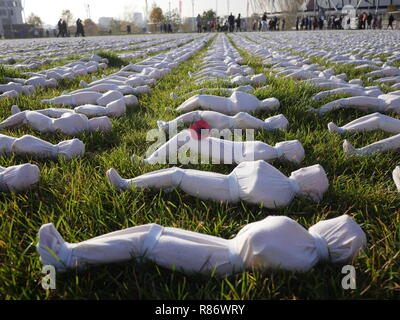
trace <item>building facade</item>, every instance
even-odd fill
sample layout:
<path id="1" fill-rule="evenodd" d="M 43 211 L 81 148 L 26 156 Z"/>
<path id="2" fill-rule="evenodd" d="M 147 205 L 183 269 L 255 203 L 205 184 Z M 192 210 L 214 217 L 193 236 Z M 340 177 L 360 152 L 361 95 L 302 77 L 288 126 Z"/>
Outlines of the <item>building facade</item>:
<path id="1" fill-rule="evenodd" d="M 0 33 L 2 37 L 8 32 L 13 30 L 13 25 L 19 25 L 23 24 L 23 20 L 22 13 L 23 9 L 22 5 L 21 0 L 0 0 Z"/>

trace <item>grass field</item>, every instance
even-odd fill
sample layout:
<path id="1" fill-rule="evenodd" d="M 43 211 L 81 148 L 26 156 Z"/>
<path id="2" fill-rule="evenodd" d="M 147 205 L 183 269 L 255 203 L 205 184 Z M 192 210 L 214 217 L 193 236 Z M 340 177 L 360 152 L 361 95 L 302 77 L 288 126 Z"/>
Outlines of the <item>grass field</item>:
<path id="1" fill-rule="evenodd" d="M 41 180 L 37 188 L 23 194 L 0 194 L 0 298 L 11 299 L 373 299 L 392 299 L 400 297 L 400 198 L 390 174 L 400 162 L 400 154 L 395 152 L 358 158 L 346 156 L 342 150 L 343 139 L 348 138 L 357 148 L 388 136 L 379 132 L 341 137 L 328 133 L 327 125 L 331 120 L 340 125 L 365 114 L 353 111 L 337 111 L 322 118 L 307 110 L 308 105 L 318 107 L 328 100 L 312 103 L 311 98 L 318 90 L 301 82 L 279 79 L 268 76 L 270 88 L 254 92 L 258 98 L 277 97 L 281 102 L 281 109 L 276 114 L 283 113 L 291 123 L 287 132 L 257 132 L 256 139 L 273 144 L 286 140 L 299 139 L 305 147 L 306 157 L 301 167 L 319 163 L 326 169 L 331 185 L 322 202 L 317 205 L 310 200 L 298 198 L 286 209 L 271 210 L 242 203 L 229 205 L 198 200 L 179 191 L 166 192 L 116 192 L 108 183 L 104 172 L 114 166 L 123 176 L 132 177 L 164 167 L 141 167 L 130 159 L 134 154 L 143 156 L 150 145 L 146 140 L 147 131 L 156 128 L 156 120 L 171 120 L 177 116 L 166 111 L 167 107 L 176 108 L 183 100 L 170 100 L 170 92 L 181 94 L 200 88 L 188 77 L 188 71 L 196 71 L 195 65 L 201 61 L 205 48 L 158 82 L 149 95 L 140 98 L 140 106 L 122 118 L 113 121 L 114 129 L 111 133 L 85 134 L 79 138 L 86 144 L 86 156 L 82 159 L 68 162 L 19 157 L 0 157 L 0 165 L 4 167 L 29 162 L 39 165 L 41 172 Z M 41 286 L 41 265 L 35 249 L 37 232 L 42 224 L 53 222 L 67 242 L 77 242 L 120 229 L 148 223 L 155 223 L 228 238 L 233 237 L 245 224 L 263 219 L 269 215 L 287 215 L 307 227 L 322 219 L 332 218 L 346 213 L 350 215 L 362 226 L 367 235 L 368 243 L 366 251 L 353 263 L 357 272 L 357 290 L 342 290 L 342 265 L 322 264 L 305 273 L 277 271 L 271 272 L 247 272 L 222 279 L 212 276 L 186 276 L 178 272 L 163 269 L 151 263 L 139 264 L 134 261 L 122 264 L 92 267 L 82 273 L 73 271 L 57 276 L 57 290 L 45 292 Z M 39 109 L 45 107 L 40 101 L 78 87 L 81 77 L 72 81 L 64 81 L 57 89 L 40 90 L 33 96 L 0 101 L 0 116 L 3 120 L 10 115 L 10 107 L 15 103 L 23 109 Z M 61 134 L 41 134 L 26 128 L 3 132 L 3 134 L 20 137 L 24 134 L 32 134 L 54 143 L 70 138 Z M 235 166 L 199 165 L 190 168 L 226 173 L 230 172 Z M 288 162 L 276 161 L 272 164 L 287 175 L 300 167 Z M 257 73 L 265 71 L 261 61 L 241 52 L 246 61 Z M 120 61 L 115 60 L 112 68 L 104 71 L 108 73 L 118 70 Z M 275 114 L 264 112 L 255 115 L 263 119 Z"/>

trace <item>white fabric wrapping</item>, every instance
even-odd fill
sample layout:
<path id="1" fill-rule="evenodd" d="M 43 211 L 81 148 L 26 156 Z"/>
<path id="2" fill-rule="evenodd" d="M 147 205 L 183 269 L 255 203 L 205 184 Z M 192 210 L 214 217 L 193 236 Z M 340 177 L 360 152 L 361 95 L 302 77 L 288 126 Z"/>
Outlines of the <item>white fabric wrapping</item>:
<path id="1" fill-rule="evenodd" d="M 344 134 L 346 132 L 366 132 L 370 131 L 381 130 L 390 133 L 400 133 L 400 120 L 391 117 L 380 113 L 375 113 L 359 118 L 339 128 L 335 123 L 332 122 L 328 124 L 328 128 L 331 132 L 340 134 Z"/>
<path id="2" fill-rule="evenodd" d="M 226 202 L 237 202 L 241 200 L 247 202 L 262 205 L 268 208 L 275 208 L 284 207 L 290 204 L 296 195 L 302 195 L 319 202 L 329 187 L 329 183 L 325 171 L 320 165 L 316 165 L 295 171 L 289 178 L 271 165 L 263 161 L 256 161 L 252 162 L 243 162 L 238 165 L 229 176 L 216 173 L 176 168 L 165 169 L 149 173 L 129 180 L 121 178 L 115 169 L 111 169 L 106 173 L 111 184 L 117 189 L 128 190 L 132 188 L 143 189 L 151 188 L 164 189 L 179 188 L 190 195 L 205 199 Z"/>
<path id="3" fill-rule="evenodd" d="M 26 155 L 35 156 L 41 158 L 53 158 L 57 159 L 60 156 L 64 157 L 67 161 L 75 157 L 83 157 L 85 152 L 85 146 L 82 141 L 76 139 L 64 141 L 56 145 L 50 143 L 30 135 L 25 135 L 20 138 L 16 138 L 3 135 L 0 134 L 0 154 L 6 154 L 6 155 L 14 153 L 20 155 Z"/>
<path id="4" fill-rule="evenodd" d="M 221 130 L 226 129 L 254 129 L 275 130 L 279 129 L 283 130 L 287 129 L 289 123 L 285 116 L 281 114 L 267 119 L 264 121 L 254 117 L 247 113 L 241 112 L 233 116 L 228 116 L 218 112 L 212 111 L 193 111 L 188 113 L 184 114 L 173 120 L 168 122 L 160 121 L 157 122 L 158 126 L 161 130 L 167 131 L 171 128 L 176 128 L 181 124 L 190 124 L 200 120 L 206 121 L 212 128 Z"/>
<path id="5" fill-rule="evenodd" d="M 40 176 L 40 172 L 39 168 L 35 165 L 27 164 L 13 166 L 6 168 L 0 167 L 0 191 L 5 192 L 22 192 L 28 189 L 39 181 Z"/>
<path id="6" fill-rule="evenodd" d="M 252 223 L 246 226 L 231 241 L 213 236 L 183 230 L 175 228 L 166 228 L 152 224 L 135 227 L 100 236 L 77 244 L 66 243 L 52 224 L 43 225 L 39 231 L 39 241 L 37 247 L 42 265 L 54 265 L 59 272 L 72 268 L 82 268 L 88 265 L 112 263 L 146 258 L 164 267 L 188 273 L 199 273 L 208 274 L 214 271 L 219 275 L 223 276 L 243 271 L 257 269 L 262 271 L 268 269 L 281 269 L 299 271 L 307 271 L 320 262 L 346 263 L 355 257 L 366 244 L 366 237 L 359 225 L 346 214 L 337 218 L 319 222 L 307 230 L 290 218 L 281 216 L 271 216 L 261 221 Z"/>
<path id="7" fill-rule="evenodd" d="M 183 113 L 193 111 L 197 109 L 202 109 L 216 111 L 228 115 L 235 115 L 240 112 L 252 113 L 259 110 L 269 110 L 273 111 L 278 109 L 280 105 L 279 101 L 275 98 L 271 98 L 261 101 L 253 95 L 243 92 L 235 92 L 228 98 L 210 95 L 197 95 L 189 99 L 176 109 L 177 111 Z"/>
<path id="8" fill-rule="evenodd" d="M 79 135 L 86 131 L 110 131 L 112 128 L 111 120 L 107 117 L 96 118 L 89 120 L 86 115 L 75 113 L 72 111 L 64 113 L 61 110 L 58 114 L 56 108 L 48 111 L 44 110 L 34 111 L 25 111 L 16 113 L 4 121 L 0 123 L 0 130 L 11 129 L 24 125 L 26 125 L 40 132 L 60 132 L 72 136 Z M 52 118 L 46 115 L 46 113 L 55 116 L 61 116 L 58 118 Z"/>
<path id="9" fill-rule="evenodd" d="M 259 160 L 270 161 L 280 158 L 284 158 L 289 161 L 299 163 L 304 159 L 305 153 L 304 149 L 301 143 L 297 140 L 281 142 L 274 147 L 259 141 L 248 141 L 242 142 L 216 138 L 207 136 L 200 140 L 196 138 L 195 133 L 190 130 L 184 130 L 172 138 L 159 148 L 155 152 L 145 159 L 145 162 L 151 164 L 163 164 L 167 163 L 168 159 L 179 159 L 179 155 L 180 150 L 188 151 L 193 155 L 201 156 L 205 160 L 210 160 L 215 164 L 227 164 L 240 163 L 246 161 L 255 161 Z"/>

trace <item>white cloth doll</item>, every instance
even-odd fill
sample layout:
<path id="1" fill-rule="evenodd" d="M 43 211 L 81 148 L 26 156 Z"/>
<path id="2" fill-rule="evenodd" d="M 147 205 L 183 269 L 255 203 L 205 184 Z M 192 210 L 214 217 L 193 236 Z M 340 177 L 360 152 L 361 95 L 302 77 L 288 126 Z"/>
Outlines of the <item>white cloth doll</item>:
<path id="1" fill-rule="evenodd" d="M 355 97 L 356 96 L 362 96 L 377 97 L 384 94 L 379 88 L 375 87 L 366 88 L 358 87 L 346 87 L 342 88 L 338 88 L 321 92 L 314 96 L 314 101 L 318 101 L 330 95 L 339 94 L 344 94 Z"/>
<path id="2" fill-rule="evenodd" d="M 335 123 L 331 122 L 328 125 L 329 131 L 335 133 L 339 134 L 343 134 L 347 132 L 367 132 L 371 131 L 380 130 L 390 133 L 400 134 L 400 120 L 380 113 L 374 113 L 359 118 L 339 128 Z"/>
<path id="3" fill-rule="evenodd" d="M 32 85 L 28 85 L 26 86 L 19 83 L 11 82 L 7 84 L 0 84 L 0 93 L 4 93 L 10 91 L 16 91 L 16 92 L 28 95 L 34 93 L 35 89 Z"/>
<path id="4" fill-rule="evenodd" d="M 174 93 L 170 93 L 170 97 L 172 100 L 179 99 L 186 99 L 191 97 L 195 95 L 204 94 L 212 92 L 221 92 L 231 94 L 238 91 L 249 93 L 253 92 L 255 90 L 253 86 L 248 85 L 246 86 L 241 86 L 234 88 L 202 88 L 188 93 L 182 96 L 178 96 Z M 259 88 L 262 89 L 264 88 Z"/>
<path id="5" fill-rule="evenodd" d="M 109 91 L 103 94 L 96 92 L 81 92 L 61 95 L 61 96 L 50 99 L 46 99 L 41 102 L 46 103 L 50 103 L 59 105 L 70 106 L 79 106 L 87 104 L 92 104 L 96 105 L 105 106 L 110 103 L 120 99 L 124 99 L 126 106 L 135 105 L 137 102 L 137 98 L 132 95 L 123 96 L 123 94 L 118 91 Z"/>
<path id="6" fill-rule="evenodd" d="M 39 168 L 35 165 L 27 164 L 13 166 L 6 168 L 0 166 L 0 191 L 5 192 L 16 192 L 14 193 L 22 192 L 28 189 L 39 181 L 40 176 L 40 172 Z"/>
<path id="7" fill-rule="evenodd" d="M 400 115 L 400 91 L 396 92 L 392 92 L 388 94 L 381 95 L 377 97 L 368 97 L 364 96 L 360 97 L 353 97 L 340 99 L 326 104 L 317 110 L 313 109 L 312 110 L 322 115 L 334 110 L 352 108 L 357 109 L 363 111 L 372 111 L 384 113 L 388 113 L 393 112 Z"/>
<path id="8" fill-rule="evenodd" d="M 85 152 L 85 146 L 82 141 L 76 139 L 60 142 L 59 144 L 55 145 L 30 135 L 25 135 L 20 138 L 16 138 L 3 135 L 0 134 L 0 154 L 4 154 L 7 155 L 12 154 L 33 156 L 41 158 L 51 158 L 56 159 L 60 156 L 68 160 L 69 160 L 75 157 L 83 157 Z"/>
<path id="9" fill-rule="evenodd" d="M 268 208 L 275 208 L 284 207 L 290 204 L 296 195 L 302 195 L 310 198 L 317 202 L 322 200 L 324 193 L 328 190 L 329 184 L 325 171 L 320 165 L 316 165 L 295 171 L 288 178 L 273 166 L 263 161 L 256 161 L 252 162 L 243 162 L 238 165 L 229 176 L 211 172 L 181 169 L 176 167 L 152 172 L 129 180 L 121 178 L 115 169 L 111 169 L 106 173 L 111 185 L 120 190 L 128 190 L 133 188 L 142 189 L 152 188 L 157 189 L 168 189 L 179 188 L 190 195 L 203 199 L 209 199 L 217 201 L 237 203 L 241 200 L 250 203 L 262 205 Z"/>
<path id="10" fill-rule="evenodd" d="M 398 191 L 400 192 L 400 166 L 397 166 L 394 170 L 392 174 L 392 176 Z"/>
<path id="11" fill-rule="evenodd" d="M 181 124 L 190 124 L 202 120 L 207 122 L 212 128 L 221 130 L 226 129 L 262 129 L 270 131 L 279 129 L 282 130 L 286 130 L 289 124 L 289 123 L 285 116 L 281 114 L 276 116 L 271 117 L 263 121 L 250 115 L 250 114 L 244 112 L 240 112 L 234 116 L 228 116 L 218 112 L 212 111 L 194 111 L 184 114 L 173 120 L 168 122 L 161 121 L 157 121 L 157 124 L 160 130 L 167 131 L 171 128 L 176 128 Z"/>
<path id="12" fill-rule="evenodd" d="M 0 130 L 4 130 L 11 129 L 25 125 L 41 132 L 60 132 L 72 136 L 78 135 L 87 132 L 102 131 L 104 132 L 112 130 L 112 124 L 110 119 L 107 116 L 89 119 L 84 114 L 72 113 L 64 113 L 58 118 L 52 118 L 39 112 L 33 111 L 22 111 L 11 116 L 0 124 Z"/>
<path id="13" fill-rule="evenodd" d="M 174 158 L 179 159 L 178 154 L 181 150 L 188 151 L 193 155 L 200 155 L 202 159 L 211 160 L 213 164 L 229 164 L 260 160 L 269 161 L 276 159 L 283 158 L 298 164 L 304 159 L 305 153 L 304 149 L 301 143 L 297 140 L 280 142 L 274 147 L 260 141 L 235 141 L 206 136 L 199 139 L 196 132 L 192 130 L 184 130 L 172 138 L 143 161 L 151 165 L 158 164 L 166 164 L 168 159 Z"/>
<path id="14" fill-rule="evenodd" d="M 34 110 L 34 111 L 53 118 L 59 118 L 66 114 L 71 114 L 75 113 L 84 115 L 88 117 L 92 117 L 107 116 L 117 118 L 125 115 L 127 110 L 125 102 L 122 98 L 109 103 L 105 107 L 96 105 L 88 104 L 77 107 L 73 109 L 57 108 L 50 108 L 38 110 Z M 12 106 L 11 113 L 14 115 L 22 111 L 16 106 Z"/>
<path id="15" fill-rule="evenodd" d="M 391 151 L 396 151 L 400 149 L 400 134 L 384 139 L 361 148 L 355 148 L 349 141 L 345 140 L 343 144 L 343 149 L 346 154 L 353 155 L 363 156 L 364 155 L 370 155 L 376 153 L 383 153 Z"/>
<path id="16" fill-rule="evenodd" d="M 132 87 L 127 85 L 118 85 L 105 83 L 102 83 L 86 88 L 73 91 L 76 93 L 87 92 L 94 92 L 105 93 L 109 91 L 118 91 L 125 95 L 132 94 L 133 94 L 134 91 Z"/>
<path id="17" fill-rule="evenodd" d="M 280 106 L 279 100 L 275 98 L 271 98 L 261 101 L 253 95 L 243 92 L 234 92 L 230 98 L 208 95 L 197 95 L 189 99 L 176 109 L 179 113 L 184 113 L 200 109 L 210 110 L 233 116 L 240 112 L 245 112 L 252 113 L 259 110 L 268 110 L 272 111 L 277 110 Z"/>
<path id="18" fill-rule="evenodd" d="M 151 224 L 134 227 L 110 233 L 75 244 L 65 242 L 53 224 L 43 225 L 39 231 L 37 249 L 42 265 L 53 265 L 59 273 L 71 269 L 82 269 L 90 265 L 117 263 L 135 259 L 139 261 L 148 260 L 166 268 L 173 269 L 186 274 L 210 274 L 214 272 L 219 276 L 225 276 L 249 270 L 288 270 L 302 272 L 309 270 L 319 263 L 350 263 L 366 245 L 366 236 L 360 226 L 347 214 L 336 218 L 320 221 L 307 230 L 294 220 L 283 216 L 270 216 L 263 220 L 246 225 L 234 238 L 229 240 L 209 235 Z"/>

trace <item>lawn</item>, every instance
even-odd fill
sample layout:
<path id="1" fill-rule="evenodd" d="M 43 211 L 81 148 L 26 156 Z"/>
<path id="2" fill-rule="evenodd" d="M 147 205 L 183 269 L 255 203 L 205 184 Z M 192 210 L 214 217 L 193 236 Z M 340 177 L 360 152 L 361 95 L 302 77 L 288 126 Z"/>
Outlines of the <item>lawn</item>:
<path id="1" fill-rule="evenodd" d="M 117 192 L 108 183 L 105 172 L 112 167 L 118 170 L 122 176 L 131 177 L 169 166 L 143 167 L 131 160 L 132 155 L 143 156 L 152 143 L 146 141 L 147 131 L 156 128 L 156 120 L 172 120 L 177 116 L 165 108 L 176 108 L 183 100 L 170 100 L 170 93 L 183 94 L 199 88 L 188 76 L 189 71 L 194 72 L 208 46 L 157 82 L 151 93 L 140 98 L 140 106 L 122 118 L 113 121 L 113 132 L 84 134 L 80 138 L 86 145 L 86 157 L 69 162 L 20 157 L 0 157 L 0 165 L 4 167 L 29 162 L 38 165 L 41 170 L 41 181 L 37 187 L 23 194 L 0 194 L 0 298 L 10 299 L 300 299 L 394 299 L 400 295 L 400 197 L 391 176 L 392 171 L 400 162 L 400 154 L 395 152 L 358 158 L 346 156 L 342 149 L 343 138 L 348 138 L 357 148 L 388 136 L 379 132 L 339 137 L 328 132 L 327 125 L 331 120 L 341 125 L 365 114 L 353 111 L 335 111 L 322 118 L 308 110 L 309 105 L 316 107 L 336 97 L 314 103 L 310 100 L 319 90 L 301 82 L 268 76 L 269 88 L 256 90 L 255 94 L 258 98 L 277 97 L 281 103 L 280 111 L 274 113 L 261 112 L 256 114 L 261 120 L 282 112 L 291 123 L 287 132 L 257 132 L 256 139 L 273 145 L 281 141 L 297 139 L 302 142 L 307 155 L 301 167 L 320 164 L 325 168 L 331 183 L 323 201 L 317 204 L 308 199 L 298 198 L 286 209 L 273 210 L 241 203 L 229 205 L 200 200 L 180 192 Z M 357 272 L 357 289 L 345 291 L 342 287 L 342 265 L 322 264 L 305 273 L 278 271 L 250 271 L 221 279 L 215 276 L 185 275 L 179 272 L 163 269 L 152 263 L 139 264 L 136 260 L 121 264 L 92 267 L 82 272 L 73 271 L 57 275 L 57 290 L 46 291 L 41 288 L 41 266 L 35 247 L 37 243 L 37 232 L 42 224 L 53 222 L 67 242 L 77 242 L 117 230 L 149 223 L 156 223 L 231 239 L 246 224 L 263 219 L 269 215 L 286 215 L 308 228 L 320 220 L 336 217 L 348 213 L 359 223 L 367 235 L 368 243 L 366 250 L 353 262 Z M 78 88 L 80 80 L 91 77 L 81 77 L 71 81 L 63 81 L 56 89 L 40 90 L 32 96 L 0 101 L 0 116 L 2 120 L 10 115 L 10 107 L 15 103 L 25 110 L 43 109 L 42 99 L 56 96 L 67 90 Z M 54 143 L 70 138 L 61 134 L 41 134 L 25 127 L 1 133 L 12 136 L 34 135 Z M 232 172 L 234 166 L 212 165 L 192 165 L 183 167 L 226 173 Z M 261 61 L 242 51 L 242 57 L 257 72 L 267 72 Z M 271 163 L 287 175 L 300 167 L 280 160 Z M 119 70 L 120 62 L 116 58 L 112 67 L 103 72 L 109 73 Z"/>

